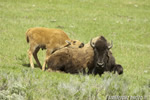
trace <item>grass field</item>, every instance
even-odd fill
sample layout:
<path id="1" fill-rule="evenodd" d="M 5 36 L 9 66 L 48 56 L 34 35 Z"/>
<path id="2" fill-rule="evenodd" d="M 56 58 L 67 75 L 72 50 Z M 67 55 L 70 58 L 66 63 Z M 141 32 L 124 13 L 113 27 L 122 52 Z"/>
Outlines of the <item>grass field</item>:
<path id="1" fill-rule="evenodd" d="M 0 0 L 0 100 L 105 100 L 107 96 L 124 96 L 130 98 L 131 100 L 140 98 L 144 100 L 149 100 L 150 96 L 150 27 L 150 0 Z M 82 74 L 76 75 L 66 74 L 62 73 L 48 72 L 42 72 L 38 67 L 33 70 L 28 66 L 29 64 L 27 53 L 29 46 L 26 42 L 25 35 L 26 30 L 32 27 L 38 27 L 59 28 L 64 30 L 68 34 L 70 38 L 77 39 L 86 43 L 92 38 L 101 35 L 105 36 L 109 41 L 113 40 L 114 47 L 112 49 L 113 54 L 115 57 L 117 62 L 123 66 L 124 70 L 124 74 L 119 76 L 115 74 L 110 73 L 106 73 L 102 75 L 102 77 L 90 75 L 83 76 Z M 41 63 L 43 63 L 45 55 L 45 51 L 40 51 L 39 56 Z"/>

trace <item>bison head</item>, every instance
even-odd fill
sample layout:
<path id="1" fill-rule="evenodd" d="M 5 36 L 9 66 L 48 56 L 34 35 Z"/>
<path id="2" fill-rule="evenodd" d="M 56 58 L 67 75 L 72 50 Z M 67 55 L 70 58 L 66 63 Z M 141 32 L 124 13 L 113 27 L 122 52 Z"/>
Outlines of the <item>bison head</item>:
<path id="1" fill-rule="evenodd" d="M 94 61 L 95 67 L 102 67 L 103 68 L 105 64 L 105 63 L 109 56 L 108 57 L 108 53 L 109 49 L 111 49 L 113 45 L 112 46 L 112 42 L 111 45 L 108 45 L 107 41 L 102 35 L 100 38 L 99 37 L 95 43 L 92 43 L 92 39 L 91 38 L 90 44 L 94 51 L 94 59 L 95 63 Z"/>

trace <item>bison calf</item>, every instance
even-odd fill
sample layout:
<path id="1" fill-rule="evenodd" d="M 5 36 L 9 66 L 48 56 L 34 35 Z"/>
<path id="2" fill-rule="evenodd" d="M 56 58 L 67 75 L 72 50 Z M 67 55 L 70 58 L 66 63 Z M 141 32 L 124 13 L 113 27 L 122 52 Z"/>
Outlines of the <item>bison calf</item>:
<path id="1" fill-rule="evenodd" d="M 26 39 L 30 46 L 29 51 L 28 49 L 28 53 L 30 64 L 31 67 L 34 68 L 34 65 L 32 59 L 32 54 L 34 58 L 39 67 L 42 67 L 42 71 L 43 70 L 45 70 L 45 66 L 47 58 L 50 57 L 51 54 L 55 51 L 60 48 L 66 47 L 68 46 L 76 48 L 80 48 L 84 46 L 84 44 L 79 41 L 75 40 L 71 40 L 64 31 L 63 31 L 59 29 L 53 29 L 38 27 L 40 28 L 29 28 L 31 29 L 27 30 L 26 35 Z M 38 59 L 37 54 L 41 47 L 42 51 L 44 49 L 46 49 L 46 56 L 43 66 L 41 66 L 41 65 Z"/>

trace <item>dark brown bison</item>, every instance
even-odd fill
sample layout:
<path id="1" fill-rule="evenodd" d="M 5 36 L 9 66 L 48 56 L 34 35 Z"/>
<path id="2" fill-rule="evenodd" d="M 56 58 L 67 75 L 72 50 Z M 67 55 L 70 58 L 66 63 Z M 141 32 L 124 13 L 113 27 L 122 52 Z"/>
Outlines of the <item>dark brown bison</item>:
<path id="1" fill-rule="evenodd" d="M 110 72 L 114 71 L 115 72 L 113 73 L 118 72 L 118 74 L 122 74 L 123 72 L 123 67 L 121 65 L 117 64 L 116 65 L 115 58 L 113 56 L 111 51 L 110 50 L 112 47 L 113 46 L 112 42 L 110 46 L 106 39 L 102 36 L 101 35 L 101 39 L 99 39 L 94 43 L 91 42 L 91 45 L 94 51 L 94 67 L 90 67 L 93 68 L 89 70 L 89 73 L 98 74 L 100 75 L 104 73 L 104 71 L 110 71 Z"/>
<path id="2" fill-rule="evenodd" d="M 115 59 L 112 54 L 111 51 L 108 51 L 106 54 L 105 59 L 104 57 L 104 62 L 102 63 L 97 62 L 97 64 L 95 63 L 94 62 L 95 66 L 94 65 L 93 69 L 90 70 L 89 73 L 93 73 L 94 75 L 99 74 L 100 75 L 104 73 L 106 71 L 112 72 L 116 73 L 116 71 L 119 75 L 123 73 L 123 68 L 120 64 L 116 64 Z"/>
<path id="3" fill-rule="evenodd" d="M 49 58 L 47 63 L 48 67 L 49 70 L 56 71 L 62 71 L 68 73 L 72 73 L 72 74 L 81 72 L 85 72 L 86 69 L 88 69 L 88 73 L 91 74 L 93 74 L 92 73 L 96 75 L 97 74 L 101 75 L 104 71 L 112 71 L 117 72 L 120 74 L 122 74 L 123 70 L 121 65 L 119 65 L 115 64 L 115 59 L 112 55 L 112 53 L 108 50 L 113 47 L 107 43 L 107 40 L 102 36 L 99 37 L 90 41 L 90 43 L 85 44 L 85 46 L 84 47 L 79 49 L 80 48 L 64 48 L 57 51 L 52 54 L 50 58 Z"/>

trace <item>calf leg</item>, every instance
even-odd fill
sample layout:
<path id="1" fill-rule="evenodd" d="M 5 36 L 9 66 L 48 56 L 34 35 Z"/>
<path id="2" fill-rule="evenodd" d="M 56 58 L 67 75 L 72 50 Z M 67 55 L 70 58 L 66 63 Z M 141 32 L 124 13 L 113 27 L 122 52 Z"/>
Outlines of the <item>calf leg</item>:
<path id="1" fill-rule="evenodd" d="M 28 53 L 28 54 L 30 65 L 30 66 L 33 70 L 34 66 L 32 58 L 33 54 L 31 50 L 29 48 Z"/>
<path id="2" fill-rule="evenodd" d="M 34 66 L 32 58 L 34 52 L 37 46 L 36 44 L 32 43 L 30 43 L 30 47 L 28 51 L 28 54 L 30 65 L 31 68 L 34 68 Z"/>
<path id="3" fill-rule="evenodd" d="M 41 69 L 42 67 L 39 61 L 37 54 L 40 49 L 40 47 L 37 47 L 34 52 L 33 55 L 36 62 Z"/>
<path id="4" fill-rule="evenodd" d="M 52 50 L 47 49 L 46 54 L 45 60 L 43 65 L 42 68 L 43 72 L 45 69 L 47 60 L 49 59 L 51 54 Z"/>

